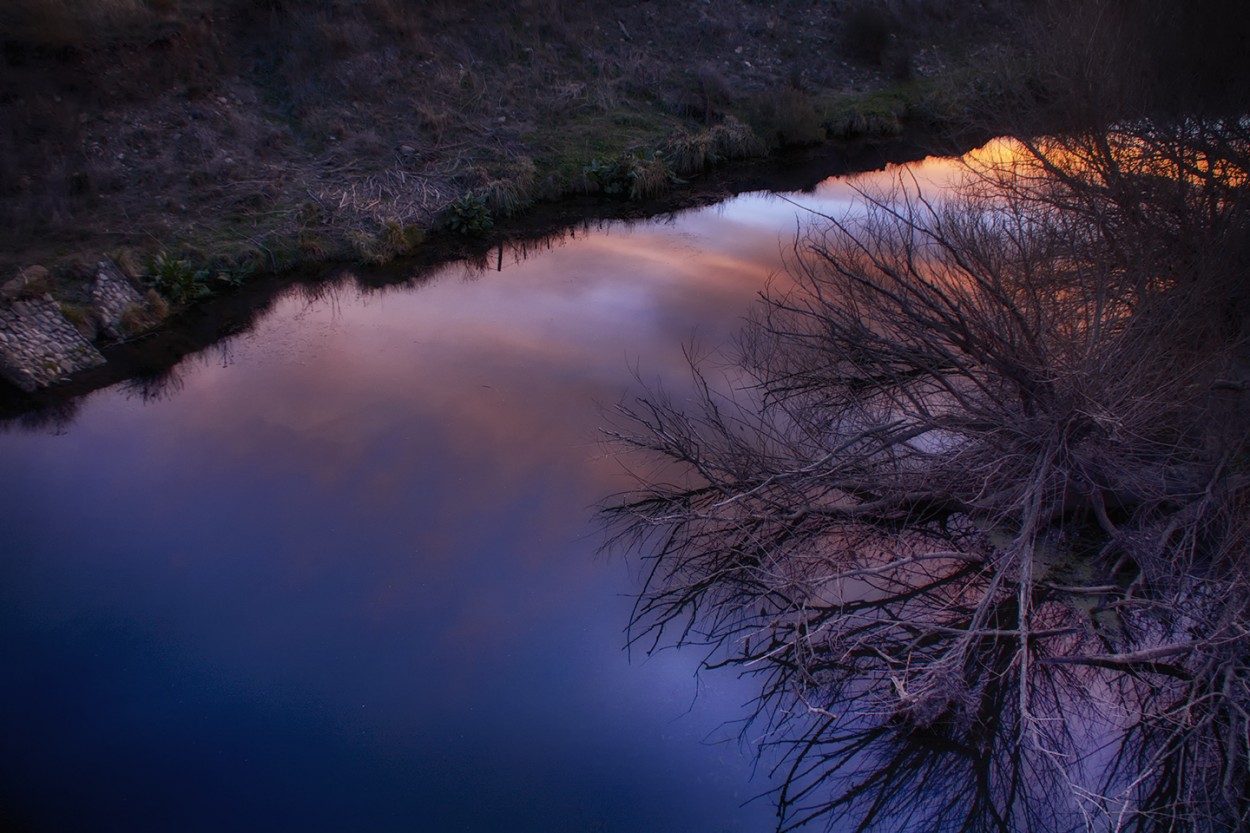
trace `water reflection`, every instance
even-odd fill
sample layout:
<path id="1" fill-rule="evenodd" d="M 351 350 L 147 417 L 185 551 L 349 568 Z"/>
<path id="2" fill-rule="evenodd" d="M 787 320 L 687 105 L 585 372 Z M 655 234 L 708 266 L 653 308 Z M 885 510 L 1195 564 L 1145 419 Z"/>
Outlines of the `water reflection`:
<path id="1" fill-rule="evenodd" d="M 4 675 L 1 780 L 3 819 L 38 830 L 311 829 L 518 831 L 762 831 L 773 823 L 767 803 L 739 806 L 769 783 L 748 780 L 748 758 L 736 743 L 710 744 L 752 695 L 752 685 L 725 678 L 695 681 L 695 656 L 667 654 L 630 666 L 621 648 L 636 578 L 599 556 L 589 508 L 629 480 L 599 449 L 600 409 L 632 388 L 634 366 L 681 395 L 687 375 L 682 343 L 721 344 L 736 332 L 755 295 L 777 270 L 797 220 L 794 204 L 760 195 L 655 223 L 590 230 L 486 262 L 484 274 L 451 268 L 404 291 L 360 288 L 352 279 L 284 296 L 255 329 L 172 370 L 96 395 L 69 419 L 0 436 L 6 466 L 0 600 Z M 831 183 L 803 200 L 830 211 L 850 199 L 845 183 Z"/>

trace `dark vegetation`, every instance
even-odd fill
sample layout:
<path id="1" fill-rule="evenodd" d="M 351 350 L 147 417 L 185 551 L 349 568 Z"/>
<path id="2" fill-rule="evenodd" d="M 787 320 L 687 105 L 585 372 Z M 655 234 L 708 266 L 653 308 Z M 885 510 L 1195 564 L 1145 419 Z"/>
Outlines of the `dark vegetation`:
<path id="1" fill-rule="evenodd" d="M 1015 13 L 1012 1 L 969 12 L 952 2 L 830 3 L 823 0 L 605 3 L 379 0 L 97 0 L 8 0 L 0 11 L 0 278 L 35 263 L 51 268 L 62 301 L 84 303 L 80 289 L 100 254 L 112 254 L 137 280 L 153 281 L 147 266 L 159 255 L 210 274 L 208 287 L 310 261 L 353 260 L 377 264 L 412 253 L 432 233 L 479 235 L 537 201 L 596 191 L 621 199 L 646 199 L 724 162 L 836 137 L 898 134 L 907 125 L 966 126 L 992 98 L 984 84 L 971 84 Z"/>
<path id="2" fill-rule="evenodd" d="M 1247 24 L 1233 4 L 1094 3 L 1051 4 L 1021 32 L 1042 85 L 1016 114 L 1026 127 L 1007 152 L 971 158 L 961 193 L 928 196 L 904 176 L 890 193 L 866 194 L 863 219 L 815 218 L 790 259 L 797 288 L 769 291 L 737 346 L 728 379 L 694 366 L 701 401 L 676 403 L 659 392 L 621 408 L 619 440 L 643 473 L 638 490 L 606 509 L 622 545 L 647 557 L 647 580 L 633 619 L 633 637 L 646 645 L 703 644 L 708 664 L 758 676 L 761 692 L 743 736 L 758 740 L 776 779 L 780 830 L 820 821 L 840 830 L 1250 831 L 1250 283 L 1250 129 L 1240 48 Z M 1045 139 L 1032 138 L 1038 123 L 1057 125 Z"/>

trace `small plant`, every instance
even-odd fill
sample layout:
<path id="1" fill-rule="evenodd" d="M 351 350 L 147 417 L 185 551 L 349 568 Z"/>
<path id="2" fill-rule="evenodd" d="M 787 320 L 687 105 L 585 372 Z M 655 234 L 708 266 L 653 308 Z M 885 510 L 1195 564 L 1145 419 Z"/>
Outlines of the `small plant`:
<path id="1" fill-rule="evenodd" d="M 206 298 L 213 294 L 209 284 L 210 272 L 204 269 L 195 269 L 188 261 L 175 258 L 162 251 L 150 263 L 149 272 L 154 286 L 160 294 L 177 304 L 188 304 Z"/>
<path id="2" fill-rule="evenodd" d="M 493 228 L 494 222 L 488 203 L 488 195 L 484 193 L 468 193 L 452 204 L 446 225 L 449 230 L 464 235 L 478 235 Z"/>
<path id="3" fill-rule="evenodd" d="M 618 195 L 628 192 L 628 181 L 627 172 L 622 159 L 611 161 L 592 159 L 583 172 L 587 180 L 601 192 L 608 195 Z"/>

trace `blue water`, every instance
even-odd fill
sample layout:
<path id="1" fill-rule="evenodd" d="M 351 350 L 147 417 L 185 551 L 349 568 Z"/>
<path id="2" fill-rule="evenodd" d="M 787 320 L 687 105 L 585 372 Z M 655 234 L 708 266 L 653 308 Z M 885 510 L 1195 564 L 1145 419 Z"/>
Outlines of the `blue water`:
<path id="1" fill-rule="evenodd" d="M 418 285 L 365 292 L 348 276 L 315 297 L 293 290 L 247 334 L 184 362 L 164 396 L 146 400 L 124 385 L 92 395 L 69 427 L 0 434 L 0 709 L 0 822 L 31 831 L 533 831 L 537 833 L 763 833 L 774 823 L 769 801 L 746 802 L 772 785 L 765 770 L 752 775 L 752 736 L 736 737 L 753 684 L 721 673 L 696 676 L 698 652 L 627 653 L 624 632 L 641 567 L 625 558 L 602 556 L 594 506 L 633 481 L 602 440 L 604 409 L 639 389 L 635 373 L 681 395 L 687 383 L 683 344 L 714 348 L 729 342 L 793 239 L 797 209 L 759 194 L 673 218 L 578 233 L 524 259 L 506 254 L 501 272 L 452 266 Z M 833 181 L 802 200 L 826 211 L 844 211 L 851 196 Z"/>

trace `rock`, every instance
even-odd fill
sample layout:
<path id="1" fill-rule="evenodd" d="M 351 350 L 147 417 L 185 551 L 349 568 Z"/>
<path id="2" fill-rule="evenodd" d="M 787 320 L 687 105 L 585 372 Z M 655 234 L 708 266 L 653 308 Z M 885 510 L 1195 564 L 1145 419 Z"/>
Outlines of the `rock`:
<path id="1" fill-rule="evenodd" d="M 47 291 L 51 282 L 51 273 L 43 266 L 33 265 L 19 271 L 16 277 L 4 283 L 0 288 L 0 300 L 11 300 L 43 294 Z"/>

